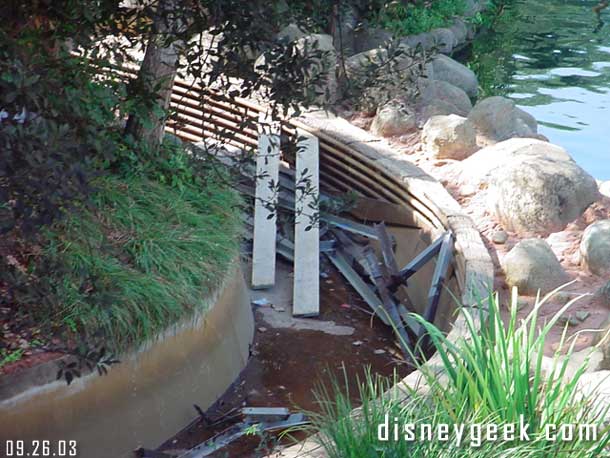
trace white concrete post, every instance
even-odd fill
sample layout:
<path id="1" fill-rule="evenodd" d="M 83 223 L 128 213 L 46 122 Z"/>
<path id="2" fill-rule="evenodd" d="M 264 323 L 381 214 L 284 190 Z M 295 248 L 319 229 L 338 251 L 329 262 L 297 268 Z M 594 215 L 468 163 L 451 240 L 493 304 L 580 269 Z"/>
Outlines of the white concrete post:
<path id="1" fill-rule="evenodd" d="M 252 268 L 252 278 L 251 283 L 253 289 L 263 289 L 275 285 L 276 249 L 276 229 L 280 151 L 280 124 L 270 122 L 262 112 L 259 121 L 258 153 L 256 159 L 256 176 L 253 243 Z"/>
<path id="2" fill-rule="evenodd" d="M 319 226 L 318 222 L 319 214 L 319 146 L 318 139 L 310 133 L 298 130 L 298 137 L 306 137 L 299 144 L 296 159 L 295 226 L 295 250 L 293 302 L 293 315 L 304 316 L 315 316 L 319 314 L 319 267 Z"/>

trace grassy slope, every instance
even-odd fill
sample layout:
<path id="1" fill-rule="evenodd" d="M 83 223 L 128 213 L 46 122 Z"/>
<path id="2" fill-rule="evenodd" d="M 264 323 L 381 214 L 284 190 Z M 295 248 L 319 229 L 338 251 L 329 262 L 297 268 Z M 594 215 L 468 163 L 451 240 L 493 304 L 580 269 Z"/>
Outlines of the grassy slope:
<path id="1" fill-rule="evenodd" d="M 220 283 L 232 260 L 237 254 L 239 227 L 239 198 L 235 192 L 217 183 L 208 183 L 202 190 L 187 185 L 182 191 L 142 178 L 121 179 L 107 176 L 99 181 L 94 210 L 88 210 L 70 218 L 52 232 L 45 254 L 65 268 L 65 272 L 57 272 L 55 288 L 56 298 L 47 318 L 63 323 L 74 331 L 86 330 L 89 335 L 101 333 L 116 351 L 141 342 L 168 325 L 204 306 L 206 298 Z"/>

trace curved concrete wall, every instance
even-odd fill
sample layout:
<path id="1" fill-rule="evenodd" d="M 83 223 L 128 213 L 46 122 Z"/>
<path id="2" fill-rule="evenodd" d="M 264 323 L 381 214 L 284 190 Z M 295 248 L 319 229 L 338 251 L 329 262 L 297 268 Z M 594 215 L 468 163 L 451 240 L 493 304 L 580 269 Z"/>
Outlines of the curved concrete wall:
<path id="1" fill-rule="evenodd" d="M 252 313 L 246 287 L 240 267 L 236 262 L 215 295 L 210 299 L 207 311 L 172 328 L 139 350 L 123 356 L 120 364 L 112 368 L 106 376 L 91 374 L 78 379 L 68 386 L 62 381 L 54 381 L 58 366 L 53 362 L 38 366 L 11 377 L 7 376 L 0 378 L 0 439 L 78 440 L 79 456 L 89 458 L 128 458 L 137 446 L 155 447 L 193 419 L 195 413 L 192 406 L 196 403 L 205 410 L 226 390 L 246 364 L 254 329 Z"/>

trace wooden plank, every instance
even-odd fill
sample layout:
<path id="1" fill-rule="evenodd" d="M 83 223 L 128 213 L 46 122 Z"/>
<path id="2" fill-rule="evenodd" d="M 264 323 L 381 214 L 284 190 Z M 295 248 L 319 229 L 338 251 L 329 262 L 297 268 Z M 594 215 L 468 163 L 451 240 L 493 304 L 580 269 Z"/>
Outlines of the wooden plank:
<path id="1" fill-rule="evenodd" d="M 293 300 L 293 316 L 315 316 L 319 314 L 319 274 L 320 270 L 319 231 L 319 145 L 316 137 L 306 132 L 299 132 L 299 137 L 304 137 L 299 144 L 296 160 L 296 174 L 297 184 L 295 194 L 295 254 Z"/>
<path id="2" fill-rule="evenodd" d="M 280 151 L 280 143 L 279 126 L 273 126 L 261 118 L 261 131 L 258 142 L 258 152 L 256 160 L 256 176 L 252 265 L 252 279 L 251 283 L 253 289 L 263 289 L 275 285 L 277 200 L 278 200 L 277 185 L 279 177 Z"/>

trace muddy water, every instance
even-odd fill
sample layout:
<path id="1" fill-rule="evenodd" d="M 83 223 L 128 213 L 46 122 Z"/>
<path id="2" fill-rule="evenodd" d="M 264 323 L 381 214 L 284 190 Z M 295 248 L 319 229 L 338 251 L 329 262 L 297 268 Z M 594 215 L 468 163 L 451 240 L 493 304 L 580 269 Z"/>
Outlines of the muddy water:
<path id="1" fill-rule="evenodd" d="M 319 411 L 312 391 L 320 383 L 328 383 L 334 379 L 341 381 L 346 380 L 351 393 L 357 394 L 357 377 L 363 378 L 368 366 L 373 373 L 391 376 L 395 370 L 400 377 L 406 376 L 410 371 L 408 367 L 397 363 L 399 356 L 392 332 L 377 319 L 371 320 L 367 307 L 350 287 L 346 285 L 338 273 L 329 269 L 329 278 L 321 282 L 321 314 L 318 320 L 333 321 L 337 324 L 354 328 L 353 335 L 334 335 L 312 330 L 274 329 L 265 322 L 261 312 L 256 313 L 257 329 L 250 362 L 235 383 L 206 414 L 212 421 L 235 408 L 245 406 L 288 407 L 294 410 Z M 189 448 L 202 442 L 232 424 L 226 423 L 210 429 L 203 421 L 198 421 L 161 446 L 164 450 Z M 262 443 L 258 437 L 247 437 L 215 453 L 214 457 L 253 457 L 264 456 L 272 443 Z"/>

